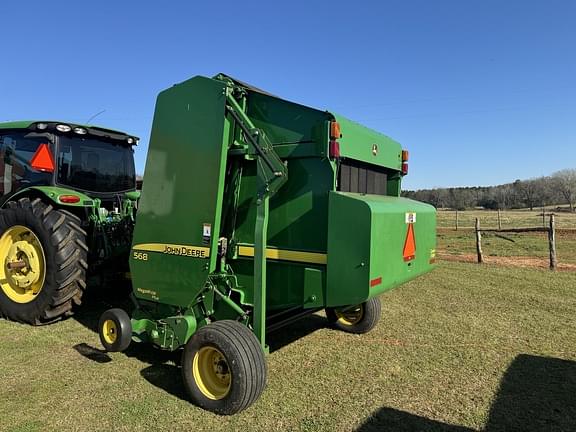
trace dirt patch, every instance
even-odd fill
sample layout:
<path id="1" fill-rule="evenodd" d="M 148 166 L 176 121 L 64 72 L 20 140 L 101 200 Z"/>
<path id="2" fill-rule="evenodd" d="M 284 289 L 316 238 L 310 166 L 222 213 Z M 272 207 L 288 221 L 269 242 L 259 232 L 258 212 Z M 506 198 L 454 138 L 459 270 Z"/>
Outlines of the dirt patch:
<path id="1" fill-rule="evenodd" d="M 549 269 L 549 260 L 537 257 L 521 256 L 509 257 L 511 256 L 484 256 L 485 263 L 506 266 L 533 268 L 540 268 Z M 474 254 L 463 254 L 459 255 L 443 254 L 439 254 L 438 258 L 442 260 L 473 263 L 477 262 L 477 256 Z M 560 263 L 557 268 L 560 271 L 572 271 L 576 272 L 576 264 Z"/>

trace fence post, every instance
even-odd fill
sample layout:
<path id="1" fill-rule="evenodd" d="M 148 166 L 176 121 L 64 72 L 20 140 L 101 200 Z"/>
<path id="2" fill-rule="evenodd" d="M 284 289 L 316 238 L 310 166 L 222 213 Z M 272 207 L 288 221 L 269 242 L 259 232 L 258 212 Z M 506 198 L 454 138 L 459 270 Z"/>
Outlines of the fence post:
<path id="1" fill-rule="evenodd" d="M 502 229 L 501 222 L 501 215 L 499 207 L 497 210 L 498 224 L 498 229 L 500 230 Z"/>
<path id="2" fill-rule="evenodd" d="M 549 237 L 550 259 L 550 270 L 556 270 L 557 266 L 556 246 L 555 235 L 555 218 L 554 214 L 550 214 L 550 218 L 548 235 Z"/>
<path id="3" fill-rule="evenodd" d="M 545 214 L 545 208 L 546 207 L 542 206 L 542 226 L 545 227 L 546 227 Z"/>
<path id="4" fill-rule="evenodd" d="M 483 258 L 481 242 L 480 222 L 479 218 L 476 218 L 475 226 L 476 238 L 477 259 L 478 263 L 483 263 Z"/>
<path id="5" fill-rule="evenodd" d="M 458 231 L 458 210 L 456 210 L 455 215 L 455 230 Z"/>

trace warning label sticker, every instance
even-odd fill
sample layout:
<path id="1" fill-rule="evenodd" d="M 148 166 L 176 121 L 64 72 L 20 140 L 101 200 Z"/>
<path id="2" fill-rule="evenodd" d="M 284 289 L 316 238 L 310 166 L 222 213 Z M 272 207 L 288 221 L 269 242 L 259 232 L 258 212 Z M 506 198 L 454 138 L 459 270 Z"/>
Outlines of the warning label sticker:
<path id="1" fill-rule="evenodd" d="M 211 224 L 205 223 L 203 225 L 203 238 L 202 240 L 203 244 L 208 244 L 210 243 L 211 235 Z"/>
<path id="2" fill-rule="evenodd" d="M 416 213 L 414 212 L 407 212 L 405 215 L 405 223 L 408 224 L 412 224 L 416 222 Z"/>

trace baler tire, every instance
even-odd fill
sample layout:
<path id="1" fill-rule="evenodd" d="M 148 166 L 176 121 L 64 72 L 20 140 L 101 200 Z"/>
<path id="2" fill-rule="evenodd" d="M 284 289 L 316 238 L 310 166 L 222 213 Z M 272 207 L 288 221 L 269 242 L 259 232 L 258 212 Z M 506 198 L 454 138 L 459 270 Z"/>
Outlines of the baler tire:
<path id="1" fill-rule="evenodd" d="M 11 276 L 0 288 L 0 315 L 14 321 L 36 325 L 47 324 L 72 315 L 74 306 L 80 305 L 82 296 L 86 287 L 87 255 L 86 234 L 78 225 L 77 217 L 68 212 L 59 210 L 39 199 L 22 198 L 17 201 L 10 201 L 0 212 L 0 265 L 5 267 L 1 270 L 5 276 L 14 271 L 8 268 L 8 261 L 14 258 L 9 250 L 14 248 L 16 242 L 25 242 L 29 250 L 35 250 L 40 257 L 38 266 L 43 281 L 37 289 L 15 286 Z"/>
<path id="2" fill-rule="evenodd" d="M 369 332 L 376 326 L 380 319 L 381 313 L 381 305 L 378 297 L 373 297 L 367 301 L 356 306 L 360 312 L 357 320 L 347 320 L 343 318 L 342 314 L 338 308 L 326 308 L 325 312 L 329 323 L 334 327 L 345 332 L 356 334 L 363 334 Z"/>
<path id="3" fill-rule="evenodd" d="M 132 335 L 132 329 L 130 317 L 128 315 L 124 310 L 117 308 L 106 310 L 100 317 L 98 327 L 98 331 L 101 343 L 107 352 L 121 352 L 126 350 L 131 343 Z"/>
<path id="4" fill-rule="evenodd" d="M 202 408 L 221 415 L 232 415 L 245 409 L 255 402 L 261 394 L 266 384 L 267 369 L 264 353 L 257 338 L 250 329 L 236 321 L 228 320 L 221 320 L 203 327 L 194 334 L 185 346 L 182 359 L 182 370 L 184 385 L 193 403 Z M 202 364 L 211 365 L 214 371 L 206 371 Z"/>

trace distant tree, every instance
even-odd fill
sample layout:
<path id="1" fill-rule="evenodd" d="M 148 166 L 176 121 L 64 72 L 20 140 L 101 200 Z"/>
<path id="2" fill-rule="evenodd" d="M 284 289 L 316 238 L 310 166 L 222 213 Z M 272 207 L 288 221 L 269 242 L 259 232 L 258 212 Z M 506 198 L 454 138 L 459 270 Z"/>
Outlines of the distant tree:
<path id="1" fill-rule="evenodd" d="M 511 207 L 511 202 L 515 193 L 511 184 L 504 184 L 494 188 L 494 198 L 498 205 L 498 209 L 506 209 Z"/>
<path id="2" fill-rule="evenodd" d="M 525 207 L 532 209 L 537 206 L 542 206 L 564 202 L 568 203 L 573 212 L 576 205 L 576 168 L 557 172 L 553 176 L 524 180 L 516 180 L 515 182 L 496 186 L 482 187 L 441 188 L 412 191 L 402 191 L 402 196 L 431 204 L 438 208 L 450 208 L 462 210 L 467 208 L 479 206 L 489 209 L 503 209 Z"/>
<path id="3" fill-rule="evenodd" d="M 566 169 L 557 172 L 552 175 L 552 181 L 555 188 L 561 195 L 568 204 L 572 213 L 574 210 L 576 199 L 576 169 Z"/>
<path id="4" fill-rule="evenodd" d="M 517 180 L 513 183 L 513 187 L 516 192 L 519 201 L 520 201 L 532 211 L 537 201 L 538 189 L 539 185 L 536 179 L 532 179 L 530 180 L 524 180 L 526 181 Z"/>

